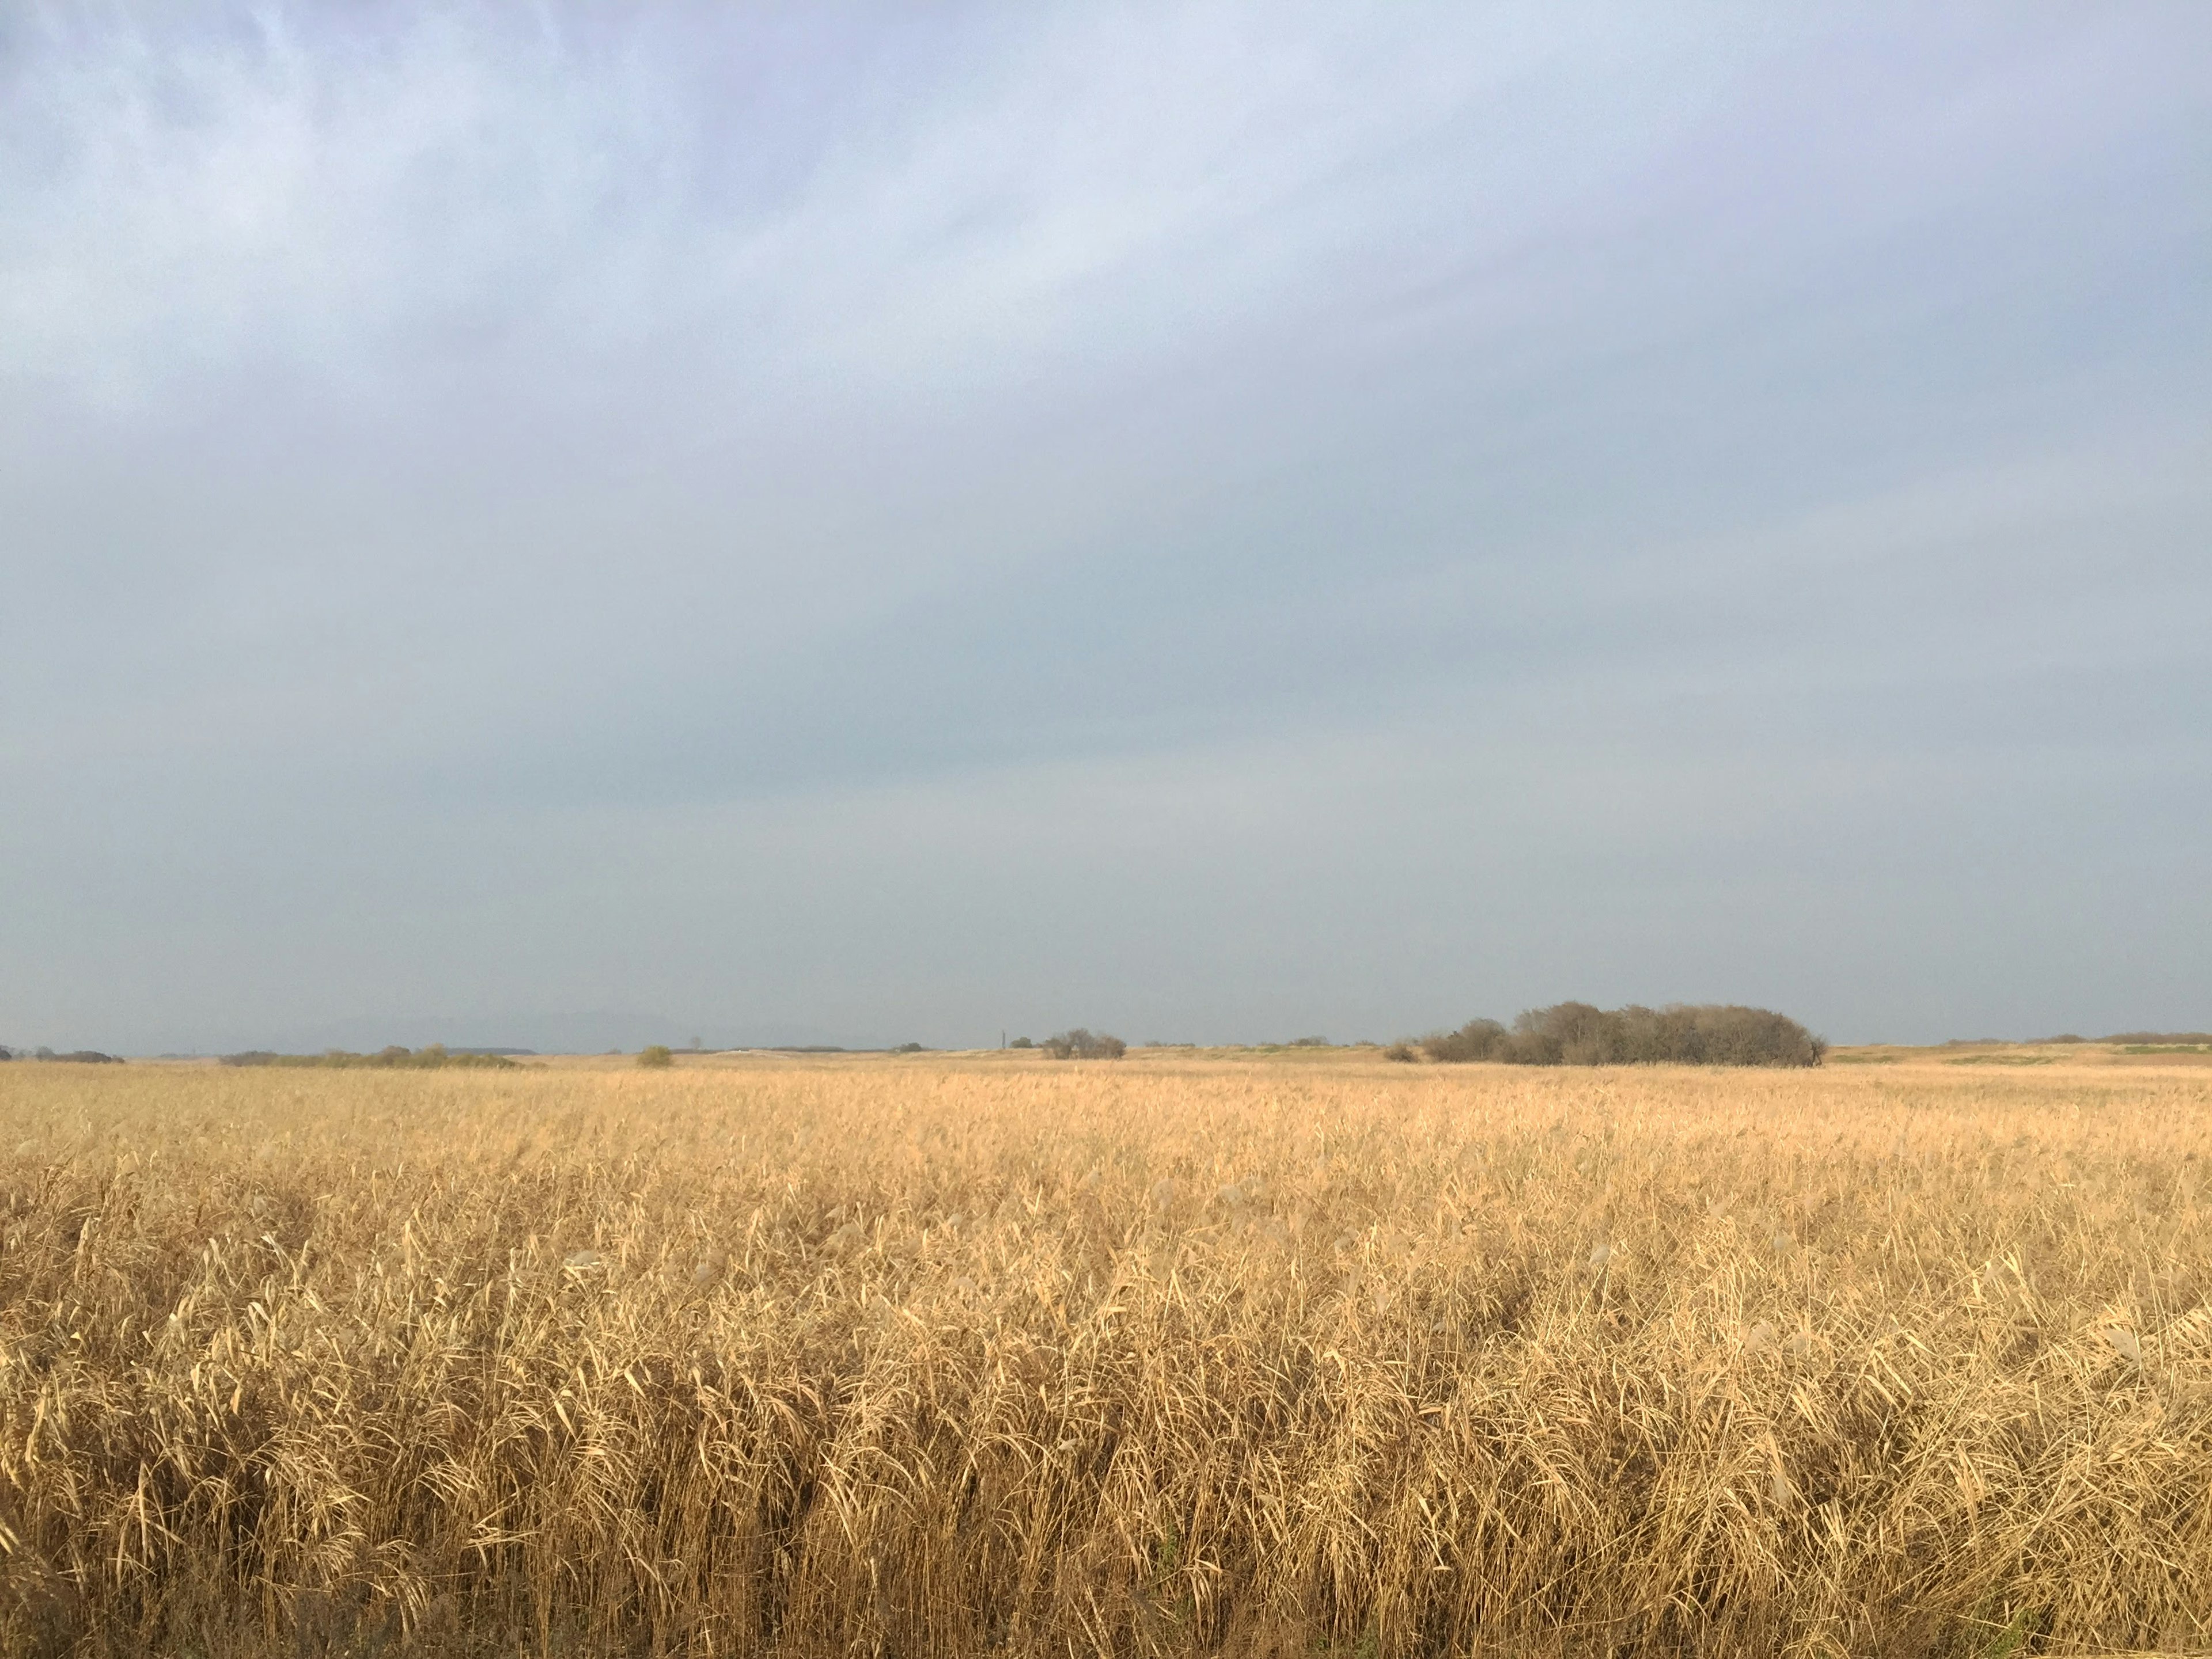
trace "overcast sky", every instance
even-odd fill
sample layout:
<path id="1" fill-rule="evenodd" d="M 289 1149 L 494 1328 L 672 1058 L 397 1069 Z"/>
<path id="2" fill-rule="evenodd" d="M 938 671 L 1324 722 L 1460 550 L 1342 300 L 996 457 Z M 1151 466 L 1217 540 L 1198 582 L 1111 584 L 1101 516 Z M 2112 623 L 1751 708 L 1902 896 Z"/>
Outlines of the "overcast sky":
<path id="1" fill-rule="evenodd" d="M 1139 1041 L 1385 1037 L 1554 1000 L 1744 1000 L 1786 1009 L 1838 1041 L 2212 1025 L 2212 6 L 1292 4 L 1242 6 L 11 7 L 0 39 L 0 1041 L 144 1051 L 333 1042 L 985 1042 L 1083 1022 Z"/>

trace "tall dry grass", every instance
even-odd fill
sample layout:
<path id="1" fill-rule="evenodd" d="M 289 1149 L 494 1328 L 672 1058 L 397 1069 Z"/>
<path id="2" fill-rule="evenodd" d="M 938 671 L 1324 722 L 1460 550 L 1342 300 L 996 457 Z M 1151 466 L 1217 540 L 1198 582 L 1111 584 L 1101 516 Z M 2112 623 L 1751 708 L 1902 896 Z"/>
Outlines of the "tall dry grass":
<path id="1" fill-rule="evenodd" d="M 1809 1073 L 1419 1068 L 1338 1058 L 1272 1066 L 1146 1058 L 1097 1068 L 995 1057 L 674 1070 L 417 1073 L 0 1067 L 0 1649 L 9 1653 L 2101 1653 L 2212 1646 L 2212 1245 L 2203 1196 L 2212 1078 L 2201 1070 L 1862 1068 Z"/>

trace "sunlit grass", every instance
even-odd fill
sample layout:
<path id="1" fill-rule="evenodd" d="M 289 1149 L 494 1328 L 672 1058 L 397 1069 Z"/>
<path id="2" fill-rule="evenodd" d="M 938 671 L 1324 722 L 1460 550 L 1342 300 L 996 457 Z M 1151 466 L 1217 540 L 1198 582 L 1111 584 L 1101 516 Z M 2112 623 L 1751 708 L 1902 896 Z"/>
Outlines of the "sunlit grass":
<path id="1" fill-rule="evenodd" d="M 1404 1067 L 1358 1054 L 1235 1058 L 1142 1051 L 1117 1064 L 1006 1055 L 407 1073 L 0 1067 L 0 1543 L 7 1549 L 0 1651 L 280 1652 L 405 1633 L 420 1651 L 788 1653 L 1603 1650 L 1980 1653 L 2007 1636 L 2056 1651 L 2212 1646 L 2212 1240 L 2203 1199 L 2212 1073 L 2140 1065 L 1962 1072 L 1929 1062 L 1810 1073 Z"/>

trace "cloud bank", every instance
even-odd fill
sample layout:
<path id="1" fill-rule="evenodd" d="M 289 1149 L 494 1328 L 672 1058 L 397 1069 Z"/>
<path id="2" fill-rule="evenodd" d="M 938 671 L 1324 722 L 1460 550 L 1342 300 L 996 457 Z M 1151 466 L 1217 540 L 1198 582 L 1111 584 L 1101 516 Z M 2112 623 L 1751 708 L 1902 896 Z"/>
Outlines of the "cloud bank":
<path id="1" fill-rule="evenodd" d="M 481 1037 L 978 1042 L 1080 1020 L 1142 1039 L 1388 1035 L 1563 997 L 1770 1002 L 1844 1040 L 2207 1023 L 2212 896 L 2200 865 L 2211 788 L 2212 29 L 2200 9 L 1471 8 L 797 9 L 793 11 L 48 8 L 0 27 L 0 1038 L 179 1049 L 311 1038 L 344 1022 Z"/>

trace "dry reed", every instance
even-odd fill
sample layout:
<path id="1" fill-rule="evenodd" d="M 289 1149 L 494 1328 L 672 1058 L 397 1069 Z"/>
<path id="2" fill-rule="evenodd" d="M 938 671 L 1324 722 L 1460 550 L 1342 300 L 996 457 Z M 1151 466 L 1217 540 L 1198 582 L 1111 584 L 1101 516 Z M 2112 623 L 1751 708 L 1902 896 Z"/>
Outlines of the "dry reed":
<path id="1" fill-rule="evenodd" d="M 1146 1058 L 1091 1068 L 1000 1056 L 676 1069 L 385 1073 L 7 1066 L 0 1079 L 0 1644 L 9 1653 L 2106 1653 L 2212 1645 L 2212 1241 L 2203 1198 L 2212 1079 L 2203 1070 L 1519 1071 Z"/>

